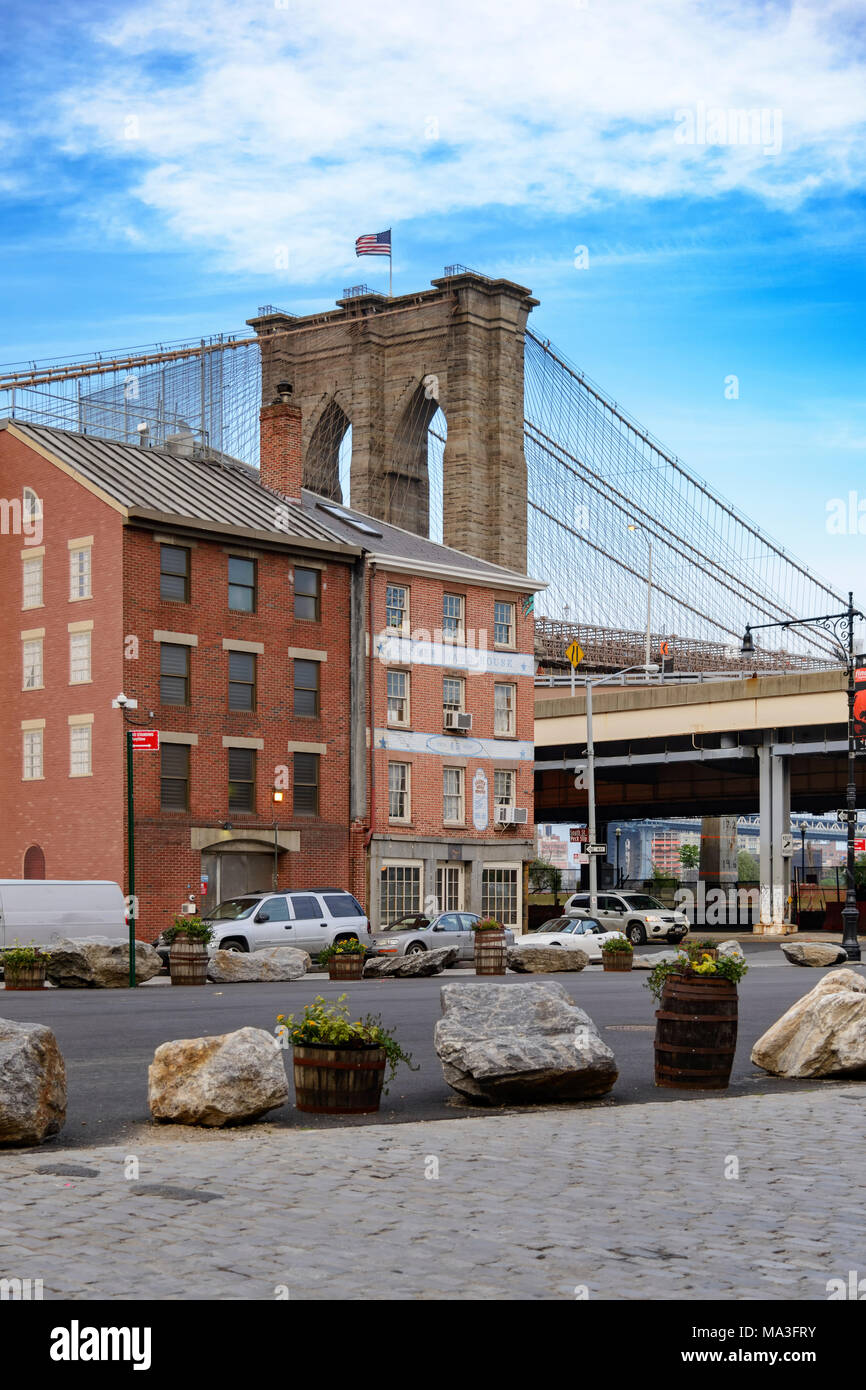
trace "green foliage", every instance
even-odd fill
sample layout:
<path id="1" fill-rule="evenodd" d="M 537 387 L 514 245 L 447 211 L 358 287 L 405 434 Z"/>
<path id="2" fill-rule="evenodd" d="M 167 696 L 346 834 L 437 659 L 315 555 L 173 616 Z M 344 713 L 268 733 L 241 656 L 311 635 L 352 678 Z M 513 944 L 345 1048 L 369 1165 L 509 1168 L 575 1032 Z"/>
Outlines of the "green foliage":
<path id="1" fill-rule="evenodd" d="M 330 1005 L 322 996 L 316 996 L 313 1002 L 306 1005 L 301 1015 L 277 1015 L 277 1022 L 287 1033 L 294 1046 L 317 1045 L 339 1049 L 378 1047 L 384 1051 L 390 1068 L 386 1081 L 385 1090 L 395 1074 L 399 1063 L 403 1062 L 412 1070 L 420 1070 L 414 1065 L 410 1054 L 404 1052 L 394 1037 L 394 1031 L 383 1027 L 380 1015 L 368 1015 L 363 1019 L 351 1020 L 347 1002 L 348 997 L 344 992 Z"/>
<path id="2" fill-rule="evenodd" d="M 735 985 L 744 977 L 748 969 L 746 962 L 733 956 L 720 956 L 716 961 L 706 955 L 701 961 L 689 957 L 684 951 L 678 951 L 676 960 L 659 962 L 650 972 L 645 984 L 657 1002 L 660 1002 L 665 982 L 670 975 L 712 977 L 724 979 Z"/>
<path id="3" fill-rule="evenodd" d="M 698 867 L 700 860 L 700 846 L 692 844 L 685 844 L 680 847 L 679 856 L 681 863 L 688 869 Z"/>
<path id="4" fill-rule="evenodd" d="M 342 955 L 364 955 L 367 949 L 366 944 L 355 938 L 350 938 L 324 947 L 319 953 L 318 960 L 323 964 L 335 956 Z"/>
<path id="5" fill-rule="evenodd" d="M 22 946 L 16 938 L 14 944 L 0 953 L 0 961 L 3 965 L 5 970 L 10 970 L 14 973 L 17 969 L 33 965 L 40 961 L 49 959 L 50 952 L 45 952 L 32 943 Z"/>
<path id="6" fill-rule="evenodd" d="M 749 850 L 742 850 L 738 853 L 737 864 L 738 880 L 743 881 L 757 881 L 760 877 L 760 869 L 758 859 Z"/>
<path id="7" fill-rule="evenodd" d="M 630 941 L 625 938 L 615 937 L 602 943 L 601 947 L 602 953 L 619 954 L 624 953 L 629 954 L 633 954 L 633 947 Z"/>
<path id="8" fill-rule="evenodd" d="M 504 926 L 493 918 L 486 918 L 472 924 L 472 930 L 477 932 L 494 931 L 502 931 Z"/>
<path id="9" fill-rule="evenodd" d="M 164 931 L 163 938 L 169 946 L 180 936 L 185 936 L 188 940 L 205 944 L 212 940 L 214 933 L 213 927 L 203 922 L 199 916 L 175 916 L 173 924 Z"/>
<path id="10" fill-rule="evenodd" d="M 558 898 L 562 885 L 562 870 L 550 862 L 541 859 L 537 859 L 530 864 L 529 875 L 530 891 L 537 893 L 551 893 L 555 904 L 558 904 Z"/>

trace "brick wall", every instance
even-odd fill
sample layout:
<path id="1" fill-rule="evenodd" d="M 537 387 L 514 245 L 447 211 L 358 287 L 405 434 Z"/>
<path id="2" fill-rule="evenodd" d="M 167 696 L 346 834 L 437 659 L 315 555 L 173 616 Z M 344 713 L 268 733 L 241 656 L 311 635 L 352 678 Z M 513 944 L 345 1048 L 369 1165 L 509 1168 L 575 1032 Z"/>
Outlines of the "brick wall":
<path id="1" fill-rule="evenodd" d="M 42 845 L 47 878 L 106 879 L 124 883 L 122 807 L 123 752 L 120 713 L 110 707 L 122 684 L 121 517 L 117 510 L 81 485 L 7 430 L 0 430 L 0 491 L 5 499 L 20 498 L 24 487 L 31 487 L 43 501 L 43 607 L 22 609 L 22 550 L 34 553 L 19 534 L 0 534 L 0 651 L 0 703 L 4 732 L 0 744 L 0 782 L 5 792 L 0 832 L 0 876 L 22 877 L 25 852 L 30 845 Z M 70 777 L 68 715 L 93 714 L 92 777 Z M 92 682 L 72 686 L 69 682 L 69 624 L 92 621 Z M 93 536 L 91 559 L 92 598 L 70 601 L 68 540 Z M 22 781 L 21 721 L 44 719 L 44 780 Z M 21 631 L 44 628 L 44 689 L 22 690 Z"/>

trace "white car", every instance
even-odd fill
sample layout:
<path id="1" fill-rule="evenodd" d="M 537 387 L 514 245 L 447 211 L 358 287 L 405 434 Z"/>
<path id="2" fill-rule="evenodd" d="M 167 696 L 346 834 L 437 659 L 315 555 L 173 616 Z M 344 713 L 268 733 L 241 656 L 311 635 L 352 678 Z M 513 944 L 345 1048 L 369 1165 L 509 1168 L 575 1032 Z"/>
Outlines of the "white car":
<path id="1" fill-rule="evenodd" d="M 517 938 L 515 945 L 519 948 L 523 947 L 544 946 L 583 950 L 594 964 L 602 961 L 602 943 L 615 938 L 623 938 L 623 932 L 606 929 L 598 920 L 587 917 L 571 917 L 563 916 L 544 923 L 536 930 Z"/>
<path id="2" fill-rule="evenodd" d="M 679 944 L 689 933 L 689 921 L 684 913 L 666 908 L 659 900 L 647 894 L 628 891 L 598 892 L 596 912 L 590 915 L 590 895 L 585 892 L 573 894 L 564 904 L 564 911 L 571 915 L 596 918 L 606 930 L 622 930 L 634 947 L 645 943 L 649 940 L 665 939 L 672 944 Z"/>

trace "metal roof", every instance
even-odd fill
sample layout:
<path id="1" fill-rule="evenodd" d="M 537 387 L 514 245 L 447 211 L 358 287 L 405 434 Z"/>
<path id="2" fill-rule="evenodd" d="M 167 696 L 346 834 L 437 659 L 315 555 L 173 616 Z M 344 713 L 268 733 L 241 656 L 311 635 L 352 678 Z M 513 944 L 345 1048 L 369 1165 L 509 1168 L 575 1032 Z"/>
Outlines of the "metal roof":
<path id="1" fill-rule="evenodd" d="M 111 497 L 135 516 L 186 519 L 201 526 L 211 523 L 246 532 L 271 533 L 273 537 L 321 544 L 328 550 L 343 539 L 310 508 L 294 504 L 260 482 L 257 470 L 225 455 L 181 457 L 165 449 L 144 447 L 21 421 L 2 422 Z M 358 554 L 359 538 L 350 536 L 338 547 Z"/>

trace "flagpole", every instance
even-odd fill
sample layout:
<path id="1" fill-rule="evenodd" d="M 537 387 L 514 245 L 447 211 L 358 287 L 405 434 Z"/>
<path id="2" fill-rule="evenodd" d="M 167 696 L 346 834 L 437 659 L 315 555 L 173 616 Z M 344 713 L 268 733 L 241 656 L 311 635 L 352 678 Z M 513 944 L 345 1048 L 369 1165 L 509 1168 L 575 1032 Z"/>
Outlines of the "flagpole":
<path id="1" fill-rule="evenodd" d="M 392 294 L 392 252 L 389 248 L 389 297 L 393 297 Z"/>

